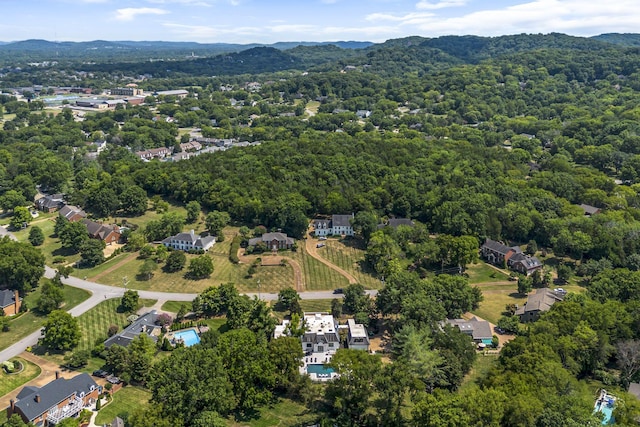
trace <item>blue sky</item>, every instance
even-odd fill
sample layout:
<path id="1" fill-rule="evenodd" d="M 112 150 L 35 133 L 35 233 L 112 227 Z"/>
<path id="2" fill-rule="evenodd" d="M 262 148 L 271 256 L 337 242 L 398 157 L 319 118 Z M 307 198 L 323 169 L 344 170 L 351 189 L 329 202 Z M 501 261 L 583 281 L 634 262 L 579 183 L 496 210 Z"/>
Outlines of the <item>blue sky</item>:
<path id="1" fill-rule="evenodd" d="M 114 40 L 152 40 L 244 43 L 270 43 L 278 41 L 324 41 L 355 40 L 379 42 L 389 39 L 413 35 L 428 37 L 470 34 L 488 36 L 508 34 L 561 32 L 574 35 L 587 36 L 608 32 L 640 32 L 640 0 L 337 0 L 36 0 L 0 0 L 0 41 L 10 41 L 36 38 L 61 41 Z"/>

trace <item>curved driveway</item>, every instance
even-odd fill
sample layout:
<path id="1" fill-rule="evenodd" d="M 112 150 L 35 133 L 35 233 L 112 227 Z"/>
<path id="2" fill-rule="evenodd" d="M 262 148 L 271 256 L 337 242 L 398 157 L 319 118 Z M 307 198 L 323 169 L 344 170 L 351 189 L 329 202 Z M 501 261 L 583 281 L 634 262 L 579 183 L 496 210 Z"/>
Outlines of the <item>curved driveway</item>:
<path id="1" fill-rule="evenodd" d="M 76 317 L 88 311 L 106 299 L 123 297 L 125 288 L 109 286 L 70 276 L 61 280 L 64 284 L 89 291 L 92 295 L 86 300 L 67 311 Z M 0 351 L 0 362 L 7 360 L 20 354 L 28 347 L 36 345 L 42 334 L 42 328 L 13 344 L 5 350 Z M 190 293 L 172 293 L 138 290 L 139 298 L 163 301 L 191 301 L 198 295 Z M 312 292 L 299 292 L 301 299 L 330 299 L 343 297 L 339 294 L 335 294 L 331 291 L 316 291 Z M 256 296 L 266 301 L 277 301 L 277 294 L 271 293 L 244 293 L 251 298 Z M 54 278 L 56 270 L 45 265 L 45 277 Z M 11 233 L 7 233 L 5 227 L 0 227 L 0 236 L 7 234 L 15 241 L 15 237 Z M 373 297 L 378 294 L 376 290 L 370 290 L 366 293 Z"/>

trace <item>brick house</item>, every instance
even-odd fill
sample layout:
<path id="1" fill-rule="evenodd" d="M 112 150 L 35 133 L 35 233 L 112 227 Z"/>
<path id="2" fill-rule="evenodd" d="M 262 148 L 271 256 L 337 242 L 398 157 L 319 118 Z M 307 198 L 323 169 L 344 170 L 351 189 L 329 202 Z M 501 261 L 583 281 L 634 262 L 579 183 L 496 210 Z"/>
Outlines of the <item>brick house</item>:
<path id="1" fill-rule="evenodd" d="M 11 316 L 17 314 L 19 311 L 22 303 L 22 299 L 19 295 L 19 292 L 16 290 L 11 290 L 8 289 L 0 291 L 0 307 L 4 312 L 4 316 Z"/>
<path id="2" fill-rule="evenodd" d="M 59 214 L 70 222 L 76 222 L 84 219 L 87 215 L 83 210 L 76 206 L 69 205 L 65 205 L 60 209 Z"/>
<path id="3" fill-rule="evenodd" d="M 52 195 L 46 195 L 42 197 L 36 201 L 36 206 L 39 210 L 50 213 L 55 211 L 63 207 L 65 203 L 63 194 L 54 194 Z"/>
<path id="4" fill-rule="evenodd" d="M 507 246 L 499 242 L 487 239 L 480 249 L 482 257 L 488 262 L 497 266 L 510 268 L 523 274 L 530 275 L 535 271 L 542 268 L 542 263 L 535 257 L 524 254 L 520 248 L 516 246 L 512 247 Z"/>
<path id="5" fill-rule="evenodd" d="M 260 237 L 250 239 L 248 245 L 251 246 L 256 246 L 259 242 L 263 242 L 269 250 L 291 249 L 294 244 L 294 239 L 288 236 L 284 233 L 265 233 Z"/>
<path id="6" fill-rule="evenodd" d="M 113 243 L 116 243 L 120 240 L 121 234 L 120 228 L 116 225 L 107 225 L 101 224 L 84 218 L 83 222 L 87 228 L 87 232 L 91 238 L 99 239 L 105 242 L 105 244 L 110 245 Z"/>
<path id="7" fill-rule="evenodd" d="M 69 379 L 61 378 L 56 371 L 56 379 L 41 387 L 29 386 L 23 388 L 14 400 L 10 400 L 10 405 L 7 409 L 8 418 L 14 413 L 20 415 L 24 422 L 34 424 L 38 426 L 49 426 L 54 425 L 67 418 L 75 416 L 86 407 L 90 407 L 94 405 L 102 391 L 102 387 L 97 384 L 88 374 L 84 373 Z"/>

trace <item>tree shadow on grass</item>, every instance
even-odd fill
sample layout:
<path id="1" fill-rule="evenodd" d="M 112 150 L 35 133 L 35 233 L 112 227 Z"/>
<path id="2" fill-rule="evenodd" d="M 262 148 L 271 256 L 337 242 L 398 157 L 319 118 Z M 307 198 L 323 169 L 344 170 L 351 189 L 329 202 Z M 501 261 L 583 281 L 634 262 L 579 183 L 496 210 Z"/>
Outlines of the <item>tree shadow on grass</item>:
<path id="1" fill-rule="evenodd" d="M 69 248 L 62 248 L 62 247 L 56 249 L 52 251 L 52 255 L 55 256 L 59 256 L 66 257 L 71 256 L 76 254 L 78 252 L 76 252 Z"/>
<path id="2" fill-rule="evenodd" d="M 516 291 L 516 292 L 509 293 L 508 296 L 512 298 L 520 299 L 527 296 L 527 294 L 522 294 Z"/>

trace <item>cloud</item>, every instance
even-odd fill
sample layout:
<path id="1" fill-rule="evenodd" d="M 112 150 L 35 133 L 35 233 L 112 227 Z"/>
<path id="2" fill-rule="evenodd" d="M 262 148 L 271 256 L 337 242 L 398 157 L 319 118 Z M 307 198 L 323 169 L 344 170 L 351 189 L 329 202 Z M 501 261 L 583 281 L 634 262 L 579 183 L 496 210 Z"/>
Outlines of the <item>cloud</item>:
<path id="1" fill-rule="evenodd" d="M 461 14 L 456 16 L 427 13 L 409 13 L 405 14 L 379 13 L 369 15 L 365 18 L 369 21 L 394 23 L 398 28 L 402 27 L 402 34 L 417 34 L 427 36 L 434 36 L 456 34 L 471 34 L 485 36 L 494 36 L 508 34 L 561 32 L 576 35 L 588 36 L 608 32 L 637 32 L 637 22 L 640 22 L 640 6 L 637 0 L 618 0 L 614 2 L 586 2 L 582 0 L 533 0 L 528 2 L 502 8 L 487 9 Z M 456 0 L 446 0 L 451 4 Z"/>
<path id="2" fill-rule="evenodd" d="M 162 15 L 170 13 L 164 9 L 156 8 L 124 8 L 116 10 L 116 14 L 115 19 L 122 21 L 130 21 L 134 19 L 138 15 L 143 15 L 147 14 L 156 15 Z"/>
<path id="3" fill-rule="evenodd" d="M 183 5 L 194 6 L 211 7 L 212 5 L 211 3 L 206 1 L 200 0 L 145 0 L 149 3 L 156 4 L 179 4 Z"/>
<path id="4" fill-rule="evenodd" d="M 419 9 L 433 10 L 454 7 L 458 7 L 466 5 L 468 2 L 468 0 L 442 0 L 438 2 L 433 2 L 426 0 L 421 0 L 416 4 L 416 8 Z"/>

